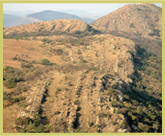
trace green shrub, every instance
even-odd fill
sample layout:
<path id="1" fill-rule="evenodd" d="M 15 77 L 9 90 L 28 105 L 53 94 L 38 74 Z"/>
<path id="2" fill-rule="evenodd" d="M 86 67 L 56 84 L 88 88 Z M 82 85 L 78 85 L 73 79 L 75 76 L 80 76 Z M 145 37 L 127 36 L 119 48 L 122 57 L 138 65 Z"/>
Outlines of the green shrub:
<path id="1" fill-rule="evenodd" d="M 23 102 L 18 105 L 20 106 L 25 106 L 24 102 Z"/>
<path id="2" fill-rule="evenodd" d="M 79 102 L 81 101 L 77 100 L 73 102 L 75 103 L 73 104 L 79 105 L 81 103 Z"/>
<path id="3" fill-rule="evenodd" d="M 14 98 L 15 103 L 16 102 L 19 102 L 19 98 Z"/>
<path id="4" fill-rule="evenodd" d="M 49 65 L 50 63 L 51 62 L 47 59 L 42 59 L 41 62 L 42 65 Z"/>
<path id="5" fill-rule="evenodd" d="M 11 59 L 13 60 L 17 60 L 17 57 L 16 56 Z"/>
<path id="6" fill-rule="evenodd" d="M 21 88 L 21 92 L 26 92 L 27 90 L 27 86 L 26 88 L 25 86 Z"/>
<path id="7" fill-rule="evenodd" d="M 57 88 L 57 91 L 61 91 L 63 89 Z"/>
<path id="8" fill-rule="evenodd" d="M 88 126 L 90 127 L 94 124 L 88 121 Z"/>
<path id="9" fill-rule="evenodd" d="M 66 103 L 63 103 L 63 105 L 66 105 Z"/>
<path id="10" fill-rule="evenodd" d="M 115 113 L 118 114 L 119 114 L 119 110 L 116 110 Z"/>
<path id="11" fill-rule="evenodd" d="M 25 97 L 21 96 L 19 97 L 19 101 L 21 101 L 25 99 Z"/>
<path id="12" fill-rule="evenodd" d="M 22 125 L 22 121 L 21 117 L 20 117 L 16 119 L 15 122 L 16 125 Z"/>
<path id="13" fill-rule="evenodd" d="M 100 128 L 101 126 L 97 124 L 95 126 L 96 128 Z"/>
<path id="14" fill-rule="evenodd" d="M 123 129 L 127 128 L 126 127 L 126 123 L 127 124 L 125 120 L 124 120 L 120 122 L 119 126 Z"/>
<path id="15" fill-rule="evenodd" d="M 118 107 L 118 105 L 116 101 L 112 101 L 111 103 L 113 107 Z"/>
<path id="16" fill-rule="evenodd" d="M 17 87 L 16 86 L 16 83 L 14 82 L 12 82 L 8 84 L 7 87 L 8 89 L 13 88 Z"/>
<path id="17" fill-rule="evenodd" d="M 92 70 L 96 71 L 97 69 L 97 67 L 93 67 Z"/>
<path id="18" fill-rule="evenodd" d="M 60 111 L 53 112 L 55 113 L 53 114 L 57 115 L 61 113 Z"/>
<path id="19" fill-rule="evenodd" d="M 58 91 L 55 91 L 55 95 L 59 94 L 58 93 Z"/>
<path id="20" fill-rule="evenodd" d="M 114 89 L 110 87 L 109 89 L 108 87 L 108 93 L 107 94 L 114 98 L 117 98 L 117 93 Z"/>
<path id="21" fill-rule="evenodd" d="M 35 64 L 37 62 L 34 60 L 32 60 L 31 63 Z"/>
<path id="22" fill-rule="evenodd" d="M 8 71 L 10 69 L 15 69 L 13 67 L 9 66 L 5 66 L 3 70 Z"/>
<path id="23" fill-rule="evenodd" d="M 111 124 L 115 125 L 116 123 L 114 120 L 110 122 L 112 123 Z"/>
<path id="24" fill-rule="evenodd" d="M 35 126 L 38 126 L 40 124 L 40 120 L 39 119 L 35 119 L 34 122 L 33 122 Z"/>

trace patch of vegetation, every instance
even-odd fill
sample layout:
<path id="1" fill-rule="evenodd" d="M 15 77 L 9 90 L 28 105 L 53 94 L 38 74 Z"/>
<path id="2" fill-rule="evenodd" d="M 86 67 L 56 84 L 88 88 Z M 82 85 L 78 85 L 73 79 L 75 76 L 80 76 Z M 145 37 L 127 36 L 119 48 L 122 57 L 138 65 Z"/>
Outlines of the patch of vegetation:
<path id="1" fill-rule="evenodd" d="M 113 120 L 112 119 L 111 124 L 115 125 L 116 123 L 117 122 Z"/>
<path id="2" fill-rule="evenodd" d="M 55 65 L 55 63 L 51 63 L 48 59 L 42 59 L 41 62 L 42 65 L 51 65 L 49 66 L 54 65 Z"/>
<path id="3" fill-rule="evenodd" d="M 66 105 L 66 103 L 63 103 L 63 105 Z"/>
<path id="4" fill-rule="evenodd" d="M 132 91 L 131 93 L 127 91 L 124 95 L 124 105 L 119 110 L 119 112 L 122 112 L 127 117 L 129 125 L 131 126 L 133 125 L 137 127 L 137 129 L 133 128 L 132 127 L 133 132 L 158 132 L 158 133 L 162 132 L 162 93 L 161 86 L 162 78 L 161 67 L 162 63 L 161 59 L 152 54 L 147 52 L 144 48 L 137 47 L 137 57 L 133 56 L 135 64 L 135 72 L 134 76 L 131 77 L 133 82 L 130 86 Z M 158 74 L 154 74 L 155 72 L 160 74 L 158 75 L 160 76 L 155 76 Z M 155 84 L 155 86 L 151 85 Z"/>
<path id="5" fill-rule="evenodd" d="M 100 117 L 106 117 L 110 118 L 111 117 L 110 114 L 107 114 L 102 112 L 97 115 Z"/>
<path id="6" fill-rule="evenodd" d="M 42 65 L 49 65 L 50 63 L 51 62 L 47 59 L 42 59 L 41 62 Z"/>
<path id="7" fill-rule="evenodd" d="M 56 49 L 55 52 L 57 55 L 62 55 L 63 53 L 63 49 Z"/>
<path id="8" fill-rule="evenodd" d="M 61 113 L 60 111 L 53 112 L 55 113 L 53 114 L 57 115 Z"/>
<path id="9" fill-rule="evenodd" d="M 78 128 L 73 132 L 76 133 L 86 133 L 88 132 L 81 130 L 83 129 Z"/>
<path id="10" fill-rule="evenodd" d="M 123 129 L 125 129 L 127 124 L 125 120 L 124 120 L 120 122 L 119 126 Z"/>
<path id="11" fill-rule="evenodd" d="M 10 67 L 12 66 L 8 66 L 4 67 L 3 72 L 3 85 L 8 88 L 13 88 L 17 87 L 17 83 L 19 82 L 30 81 L 34 80 L 35 78 L 39 78 L 42 73 L 44 72 L 48 73 L 50 69 L 52 69 L 51 67 L 47 67 L 41 68 L 37 66 L 38 67 L 33 67 L 31 66 L 33 65 L 29 64 L 22 63 L 22 67 L 21 69 Z M 26 91 L 25 87 L 24 90 L 23 89 L 22 87 L 22 91 L 25 91 Z M 21 93 L 21 89 L 20 87 L 20 91 Z"/>
<path id="12" fill-rule="evenodd" d="M 93 123 L 88 121 L 88 126 L 91 127 L 92 127 Z"/>
<path id="13" fill-rule="evenodd" d="M 30 63 L 21 63 L 21 68 L 30 68 L 34 66 Z"/>
<path id="14" fill-rule="evenodd" d="M 24 102 L 22 102 L 18 105 L 21 106 L 25 106 Z"/>
<path id="15" fill-rule="evenodd" d="M 28 32 L 26 31 L 21 33 L 17 33 L 16 31 L 6 35 L 4 34 L 3 33 L 3 38 L 18 39 L 22 39 L 22 37 L 25 37 L 28 41 L 29 39 L 28 37 L 34 36 L 32 37 L 41 36 L 48 36 L 57 35 L 61 35 L 66 34 L 64 35 L 69 35 L 80 38 L 83 37 L 85 37 L 91 35 L 100 34 L 102 33 L 98 30 L 93 29 L 91 26 L 88 26 L 87 30 L 83 32 L 77 31 L 76 32 L 71 34 L 71 33 L 56 31 L 52 31 L 52 32 L 45 30 L 39 29 L 38 32 Z M 42 40 L 44 41 L 42 42 L 51 43 L 51 40 L 47 38 L 46 38 Z"/>
<path id="16" fill-rule="evenodd" d="M 52 42 L 53 41 L 47 38 L 43 38 L 42 40 L 44 43 L 48 43 L 48 44 Z"/>
<path id="17" fill-rule="evenodd" d="M 51 130 L 48 129 L 50 129 L 50 125 L 48 125 L 48 122 L 46 118 L 42 116 L 42 108 L 40 107 L 38 111 L 35 114 L 35 115 L 34 119 L 32 119 L 28 117 L 20 117 L 15 120 L 15 123 L 17 132 L 24 133 L 47 133 Z M 23 126 L 25 127 L 22 127 Z"/>
<path id="18" fill-rule="evenodd" d="M 135 28 L 134 24 L 132 22 L 129 27 L 131 28 Z"/>
<path id="19" fill-rule="evenodd" d="M 109 89 L 108 87 L 108 93 L 106 94 L 110 95 L 110 97 L 117 99 L 117 95 L 118 93 L 114 90 L 116 89 L 114 89 L 110 87 Z"/>
<path id="20" fill-rule="evenodd" d="M 156 36 L 160 37 L 160 33 L 159 35 L 160 31 L 161 30 L 156 29 L 153 29 L 153 32 L 148 34 L 148 35 L 152 36 Z"/>
<path id="21" fill-rule="evenodd" d="M 78 100 L 77 100 L 73 102 L 75 103 L 73 104 L 80 105 L 80 101 Z"/>

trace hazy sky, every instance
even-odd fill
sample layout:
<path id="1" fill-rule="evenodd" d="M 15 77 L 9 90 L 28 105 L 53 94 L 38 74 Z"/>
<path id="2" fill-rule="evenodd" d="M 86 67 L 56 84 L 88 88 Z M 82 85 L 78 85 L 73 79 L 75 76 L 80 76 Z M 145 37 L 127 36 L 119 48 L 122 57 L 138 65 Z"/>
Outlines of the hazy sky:
<path id="1" fill-rule="evenodd" d="M 116 10 L 121 7 L 128 4 L 128 3 L 110 3 L 78 3 L 67 3 L 69 4 L 63 3 L 45 3 L 47 4 L 39 3 L 34 4 L 36 3 L 28 4 L 30 3 L 25 4 L 13 3 L 4 3 L 3 6 L 3 10 L 14 11 L 23 11 L 27 10 L 36 12 L 46 10 L 51 10 L 58 11 L 72 9 L 80 10 L 84 10 L 91 13 L 109 13 L 115 10 Z M 155 5 L 162 7 L 162 4 L 160 3 L 159 3 Z M 130 4 L 132 4 L 131 2 Z"/>

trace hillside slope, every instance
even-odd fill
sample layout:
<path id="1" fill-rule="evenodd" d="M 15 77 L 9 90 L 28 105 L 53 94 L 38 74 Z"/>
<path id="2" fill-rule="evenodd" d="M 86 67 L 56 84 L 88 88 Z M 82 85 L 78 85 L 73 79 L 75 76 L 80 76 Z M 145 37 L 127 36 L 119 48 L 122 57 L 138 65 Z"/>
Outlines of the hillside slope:
<path id="1" fill-rule="evenodd" d="M 113 126 L 111 122 L 116 119 L 118 125 L 127 119 L 123 115 L 114 112 L 118 108 L 113 107 L 111 101 L 117 101 L 117 103 L 123 103 L 123 93 L 131 91 L 127 83 L 131 82 L 130 76 L 134 74 L 134 67 L 132 55 L 129 53 L 131 52 L 136 55 L 135 45 L 131 40 L 108 35 L 97 35 L 93 36 L 89 36 L 85 38 L 76 40 L 66 39 L 62 39 L 60 44 L 57 43 L 58 39 L 53 38 L 56 46 L 48 44 L 45 46 L 41 46 L 39 42 L 29 41 L 18 40 L 4 39 L 4 66 L 10 65 L 15 62 L 23 68 L 15 72 L 21 79 L 21 74 L 24 78 L 24 81 L 29 82 L 30 87 L 25 94 L 20 92 L 16 95 L 14 90 L 13 97 L 17 97 L 18 94 L 23 96 L 25 99 L 23 100 L 25 105 L 21 107 L 21 111 L 16 112 L 17 116 L 21 118 L 25 115 L 34 120 L 37 108 L 42 106 L 43 112 L 42 116 L 46 116 L 53 128 L 52 132 L 63 132 L 64 129 L 69 132 L 73 132 L 78 128 L 83 131 L 92 132 L 98 131 L 107 132 L 121 132 L 130 131 L 129 125 L 124 129 L 118 128 L 117 125 Z M 35 71 L 34 67 L 24 69 L 21 63 L 25 58 L 25 64 L 34 60 L 37 65 L 40 66 L 40 60 L 41 56 L 44 56 L 52 62 L 57 64 L 54 66 L 50 66 L 51 71 L 47 68 L 41 67 L 42 71 L 46 70 L 50 71 L 37 76 L 31 82 L 32 77 L 27 76 L 32 69 Z M 4 67 L 4 85 L 9 88 L 8 79 L 8 75 L 10 72 Z M 108 93 L 108 88 L 113 88 L 116 93 L 114 97 L 111 98 L 111 94 L 115 92 Z M 58 126 L 61 122 L 62 119 L 66 124 L 66 126 Z M 10 104 L 6 101 L 4 101 L 4 105 L 8 107 Z M 18 54 L 14 57 L 18 59 L 12 59 L 11 58 L 13 54 Z M 51 98 L 44 98 L 45 93 L 47 94 Z M 60 111 L 60 115 L 56 114 L 53 113 Z M 76 45 L 80 41 L 81 45 Z M 12 54 L 9 58 L 7 54 Z M 29 57 L 24 57 L 26 53 Z M 39 76 L 43 80 L 38 80 Z M 3 91 L 8 91 L 6 87 Z M 8 43 L 12 41 L 12 45 Z M 34 43 L 34 47 L 30 45 Z M 21 48 L 21 52 L 17 49 Z M 43 51 L 47 51 L 46 55 Z M 89 126 L 91 122 L 93 126 Z M 101 126 L 97 128 L 95 125 Z M 24 41 L 25 46 L 22 46 Z M 74 46 L 72 45 L 74 40 Z M 11 51 L 14 53 L 8 53 Z M 102 126 L 102 123 L 106 124 Z M 29 131 L 29 128 L 25 128 Z M 23 72 L 25 69 L 26 73 Z"/>
<path id="2" fill-rule="evenodd" d="M 136 47 L 134 42 L 125 38 L 102 34 L 80 38 L 62 35 L 48 36 L 36 36 L 34 40 L 8 39 L 4 39 L 4 71 L 3 75 L 4 87 L 4 102 L 3 100 L 4 108 L 4 132 L 28 132 L 32 133 L 37 132 L 49 132 L 53 133 L 58 132 L 88 132 L 92 133 L 97 132 L 110 133 L 119 132 L 117 133 L 130 132 L 161 132 L 161 91 L 154 91 L 154 89 L 160 89 L 160 85 L 156 83 L 158 79 L 154 77 L 149 77 L 146 72 L 144 75 L 137 71 L 137 64 L 141 65 L 141 60 L 139 60 L 138 55 L 142 56 Z M 142 80 L 142 75 L 145 76 L 146 80 Z M 154 60 L 150 66 L 154 65 Z M 13 113 L 8 109 L 13 109 Z M 137 77 L 137 72 L 140 74 Z M 157 84 L 152 84 L 152 82 Z"/>
<path id="3" fill-rule="evenodd" d="M 44 35 L 42 36 L 50 35 L 54 35 L 64 33 L 74 34 L 72 33 L 79 34 L 83 33 L 93 30 L 84 22 L 79 20 L 73 19 L 58 19 L 60 20 L 45 21 L 24 25 L 8 28 L 3 29 L 3 36 L 6 37 L 11 37 L 11 38 L 16 36 L 18 37 L 31 36 L 35 36 Z"/>
<path id="4" fill-rule="evenodd" d="M 137 44 L 143 45 L 146 49 L 150 51 L 155 53 L 157 56 L 161 57 L 161 53 L 162 27 L 162 9 L 152 4 L 130 4 L 132 5 L 127 5 L 97 20 L 92 23 L 91 26 L 95 29 L 97 29 L 103 32 L 112 34 L 124 37 L 131 39 Z"/>

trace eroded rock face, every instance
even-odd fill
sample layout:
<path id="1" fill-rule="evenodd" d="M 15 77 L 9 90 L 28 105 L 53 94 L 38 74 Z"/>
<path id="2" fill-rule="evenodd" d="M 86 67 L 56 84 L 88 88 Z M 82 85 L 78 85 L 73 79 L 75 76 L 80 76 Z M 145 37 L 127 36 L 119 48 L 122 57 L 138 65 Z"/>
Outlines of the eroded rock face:
<path id="1" fill-rule="evenodd" d="M 30 117 L 28 118 L 34 119 L 34 114 L 37 113 L 38 113 L 38 111 L 41 105 L 44 100 L 44 96 L 47 90 L 47 88 L 50 83 L 52 79 L 49 77 L 45 79 L 45 80 L 37 82 L 35 86 L 31 88 L 31 90 L 29 92 L 29 96 L 26 97 L 25 104 L 25 109 L 19 112 L 21 113 L 18 114 L 18 118 L 21 117 Z"/>

